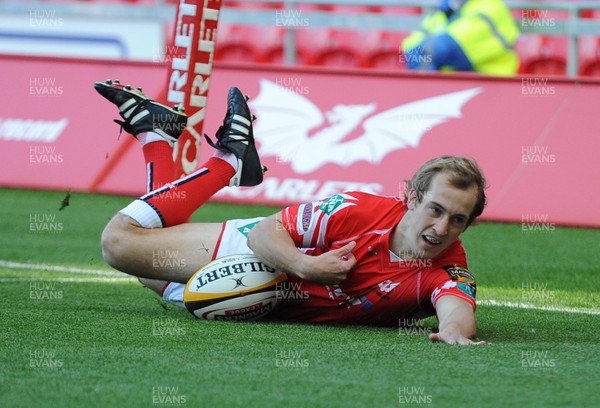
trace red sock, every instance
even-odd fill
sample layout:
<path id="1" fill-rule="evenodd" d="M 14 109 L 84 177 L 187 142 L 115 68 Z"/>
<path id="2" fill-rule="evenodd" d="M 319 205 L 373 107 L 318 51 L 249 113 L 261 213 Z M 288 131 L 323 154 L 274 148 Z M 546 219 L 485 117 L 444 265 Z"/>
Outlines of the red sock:
<path id="1" fill-rule="evenodd" d="M 142 197 L 141 198 L 155 209 L 159 216 L 164 227 L 176 225 L 186 222 L 195 211 L 220 189 L 229 185 L 230 180 L 235 174 L 234 168 L 224 160 L 214 157 L 209 160 L 198 170 Z"/>
<path id="2" fill-rule="evenodd" d="M 173 150 L 167 141 L 156 141 L 144 144 L 142 148 L 146 162 L 147 174 L 146 193 L 157 189 L 174 180 L 175 166 L 172 158 Z"/>

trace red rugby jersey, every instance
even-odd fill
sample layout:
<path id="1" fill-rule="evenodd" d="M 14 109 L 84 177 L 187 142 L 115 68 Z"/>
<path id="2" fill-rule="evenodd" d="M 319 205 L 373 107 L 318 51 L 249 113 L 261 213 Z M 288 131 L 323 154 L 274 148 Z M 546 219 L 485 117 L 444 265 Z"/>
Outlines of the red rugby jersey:
<path id="1" fill-rule="evenodd" d="M 375 325 L 396 327 L 403 322 L 435 315 L 434 305 L 440 297 L 447 295 L 457 296 L 469 302 L 475 308 L 475 281 L 468 271 L 465 251 L 460 241 L 456 241 L 434 259 L 402 260 L 390 252 L 389 243 L 390 234 L 407 211 L 404 201 L 394 197 L 383 197 L 360 192 L 349 192 L 335 195 L 324 201 L 296 205 L 282 210 L 283 224 L 300 250 L 308 254 L 317 255 L 329 250 L 339 248 L 351 241 L 356 241 L 357 245 L 353 252 L 358 264 L 348 275 L 346 280 L 337 285 L 323 285 L 290 275 L 288 281 L 282 284 L 282 301 L 270 317 L 281 319 L 313 323 Z"/>

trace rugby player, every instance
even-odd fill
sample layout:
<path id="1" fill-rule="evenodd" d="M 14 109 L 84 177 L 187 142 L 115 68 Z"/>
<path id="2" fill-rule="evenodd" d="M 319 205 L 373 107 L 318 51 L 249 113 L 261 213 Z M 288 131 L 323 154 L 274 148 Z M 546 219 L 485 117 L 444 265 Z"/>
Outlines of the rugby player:
<path id="1" fill-rule="evenodd" d="M 430 341 L 466 345 L 480 345 L 486 342 L 472 340 L 476 333 L 475 307 L 476 283 L 467 268 L 466 254 L 459 237 L 483 211 L 486 201 L 484 176 L 476 163 L 468 158 L 452 156 L 439 157 L 424 164 L 407 183 L 403 197 L 378 196 L 360 192 L 338 194 L 321 201 L 291 206 L 266 218 L 238 219 L 220 223 L 188 223 L 189 216 L 224 186 L 253 186 L 262 182 L 264 170 L 255 147 L 252 126 L 253 117 L 246 103 L 247 98 L 236 88 L 230 88 L 226 115 L 214 142 L 206 135 L 207 142 L 216 149 L 213 157 L 191 174 L 174 181 L 172 146 L 184 129 L 188 117 L 176 107 L 169 108 L 147 98 L 142 92 L 112 81 L 95 83 L 96 90 L 119 108 L 121 119 L 115 121 L 141 143 L 147 169 L 147 193 L 118 212 L 102 232 L 103 259 L 113 268 L 138 277 L 142 283 L 170 302 L 182 305 L 184 285 L 196 271 L 216 258 L 231 254 L 253 253 L 266 264 L 286 272 L 290 288 L 309 296 L 287 296 L 267 318 L 310 323 L 386 326 L 410 325 L 420 319 L 435 315 L 439 322 L 439 332 L 429 334 Z M 175 254 L 186 262 L 156 264 L 153 260 L 156 250 Z"/>

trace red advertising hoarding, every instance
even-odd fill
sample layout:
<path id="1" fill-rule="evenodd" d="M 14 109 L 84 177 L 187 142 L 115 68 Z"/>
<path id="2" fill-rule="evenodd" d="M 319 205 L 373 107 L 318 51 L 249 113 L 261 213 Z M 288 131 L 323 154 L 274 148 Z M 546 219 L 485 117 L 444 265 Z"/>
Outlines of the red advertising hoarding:
<path id="1" fill-rule="evenodd" d="M 212 135 L 223 119 L 229 86 L 237 86 L 250 96 L 250 106 L 258 117 L 254 130 L 260 155 L 269 169 L 262 185 L 250 188 L 225 188 L 216 199 L 224 201 L 281 204 L 319 199 L 340 191 L 357 189 L 388 195 L 399 195 L 405 181 L 423 161 L 444 154 L 472 155 L 484 169 L 489 183 L 489 203 L 483 218 L 490 220 L 551 222 L 569 225 L 600 226 L 597 208 L 599 190 L 593 187 L 600 165 L 595 158 L 600 145 L 595 124 L 595 109 L 600 99 L 600 82 L 528 77 L 497 79 L 472 75 L 454 75 L 352 72 L 216 65 L 213 70 L 204 131 Z M 0 117 L 0 153 L 5 171 L 0 176 L 2 186 L 134 194 L 144 193 L 144 164 L 139 146 L 125 133 L 118 138 L 118 126 L 110 120 L 117 117 L 117 110 L 94 92 L 92 84 L 97 80 L 117 77 L 124 83 L 143 87 L 148 96 L 159 95 L 164 86 L 165 65 L 72 60 L 1 57 L 3 75 L 13 78 L 6 86 Z M 213 153 L 202 148 L 200 163 Z M 121 158 L 112 160 L 123 145 Z"/>
<path id="2" fill-rule="evenodd" d="M 220 0 L 181 0 L 177 3 L 177 7 L 172 46 L 167 50 L 171 52 L 166 59 L 169 64 L 167 79 L 167 87 L 166 100 L 171 106 L 175 105 L 184 106 L 188 117 L 187 126 L 175 147 L 175 172 L 178 177 L 193 172 L 198 165 L 198 160 L 202 138 L 202 131 L 205 118 L 208 99 L 208 92 L 213 64 L 218 21 L 221 4 Z"/>

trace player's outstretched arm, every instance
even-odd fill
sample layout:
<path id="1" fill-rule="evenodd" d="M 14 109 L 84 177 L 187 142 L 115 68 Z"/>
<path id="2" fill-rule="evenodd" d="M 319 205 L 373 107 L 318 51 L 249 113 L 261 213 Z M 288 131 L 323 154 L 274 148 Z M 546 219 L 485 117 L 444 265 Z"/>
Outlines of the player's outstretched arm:
<path id="1" fill-rule="evenodd" d="M 449 295 L 439 298 L 436 304 L 436 311 L 439 322 L 439 332 L 431 334 L 429 337 L 432 342 L 441 342 L 449 344 L 470 345 L 485 345 L 486 341 L 474 342 L 471 338 L 476 334 L 476 326 L 475 315 L 471 304 L 458 297 Z"/>
<path id="2" fill-rule="evenodd" d="M 278 213 L 264 219 L 251 230 L 248 236 L 248 244 L 257 257 L 267 264 L 275 268 L 298 276 L 305 279 L 325 284 L 336 284 L 344 280 L 349 272 L 356 264 L 356 260 L 351 252 L 357 243 L 352 242 L 339 249 L 329 251 L 318 256 L 306 255 L 300 251 L 287 231 L 281 223 L 280 214 Z"/>

